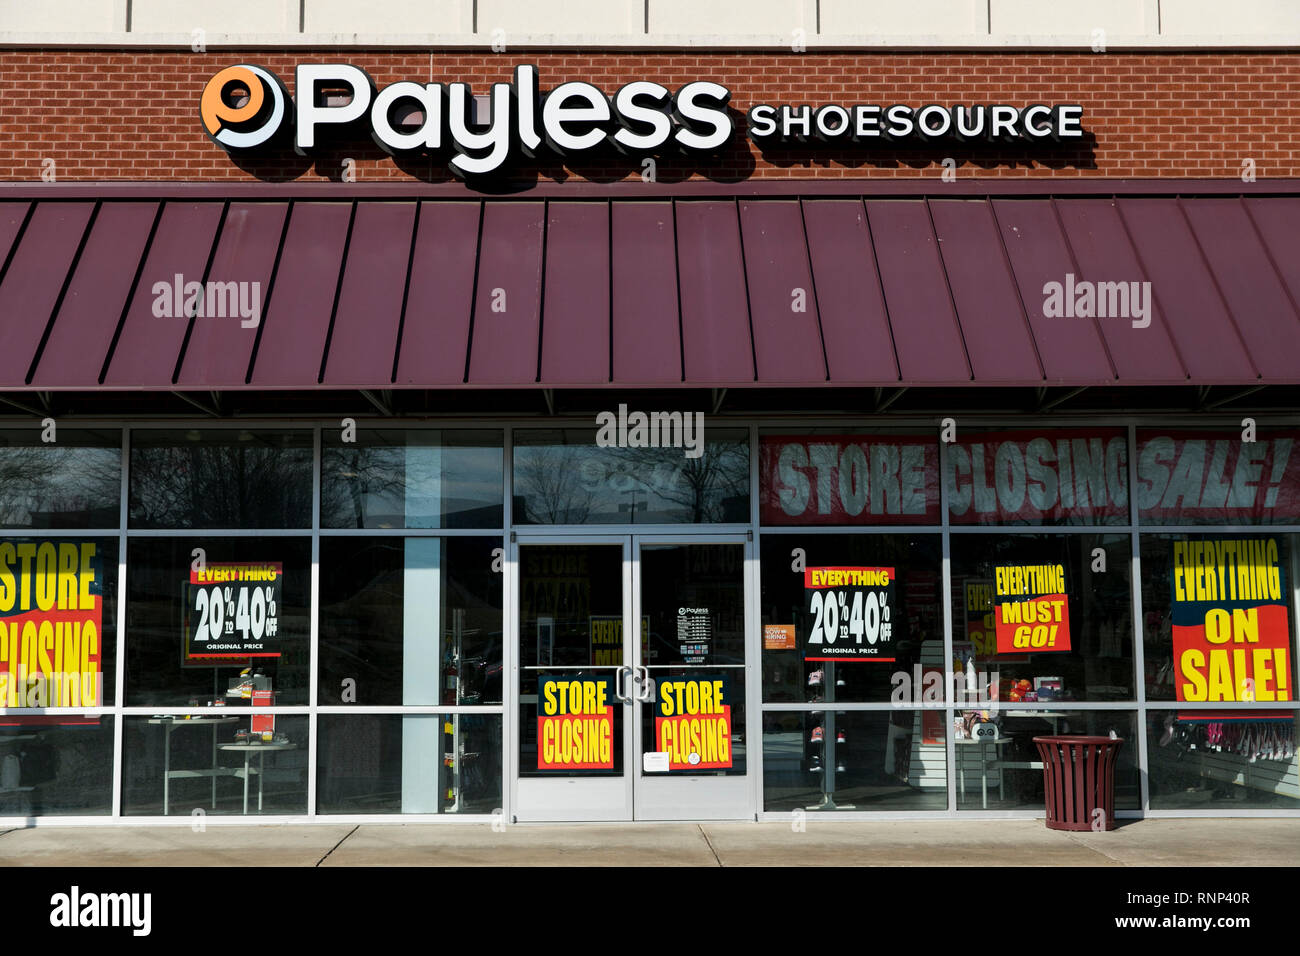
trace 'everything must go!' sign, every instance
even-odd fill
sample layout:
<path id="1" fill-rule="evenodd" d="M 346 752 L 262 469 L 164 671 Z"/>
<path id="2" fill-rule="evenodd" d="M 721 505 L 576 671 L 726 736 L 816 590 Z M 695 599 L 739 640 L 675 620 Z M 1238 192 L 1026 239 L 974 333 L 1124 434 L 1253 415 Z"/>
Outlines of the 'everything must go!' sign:
<path id="1" fill-rule="evenodd" d="M 1060 564 L 1008 565 L 995 567 L 995 627 L 998 653 L 1051 652 L 1071 650 L 1068 603 L 1064 567 Z"/>

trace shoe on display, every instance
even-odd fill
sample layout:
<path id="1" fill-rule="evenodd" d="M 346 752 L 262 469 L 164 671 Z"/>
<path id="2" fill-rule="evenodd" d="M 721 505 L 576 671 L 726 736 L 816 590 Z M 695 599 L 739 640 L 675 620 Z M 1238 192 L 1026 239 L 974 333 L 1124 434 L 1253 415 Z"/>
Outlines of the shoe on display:
<path id="1" fill-rule="evenodd" d="M 820 756 L 814 755 L 809 759 L 809 772 L 814 773 L 822 773 L 822 768 Z"/>
<path id="2" fill-rule="evenodd" d="M 836 766 L 836 773 L 842 773 L 846 772 L 847 768 L 846 764 L 842 761 L 839 761 Z"/>
<path id="3" fill-rule="evenodd" d="M 808 686 L 822 686 L 824 679 L 824 671 L 819 669 L 811 672 L 808 678 Z"/>
<path id="4" fill-rule="evenodd" d="M 842 687 L 846 686 L 845 678 L 841 677 L 837 677 L 836 682 L 836 687 Z"/>
<path id="5" fill-rule="evenodd" d="M 842 744 L 846 743 L 847 738 L 845 732 L 842 730 L 837 731 L 836 740 L 837 743 Z"/>
<path id="6" fill-rule="evenodd" d="M 824 738 L 824 731 L 822 726 L 817 726 L 812 729 L 810 736 L 810 743 L 822 743 Z"/>

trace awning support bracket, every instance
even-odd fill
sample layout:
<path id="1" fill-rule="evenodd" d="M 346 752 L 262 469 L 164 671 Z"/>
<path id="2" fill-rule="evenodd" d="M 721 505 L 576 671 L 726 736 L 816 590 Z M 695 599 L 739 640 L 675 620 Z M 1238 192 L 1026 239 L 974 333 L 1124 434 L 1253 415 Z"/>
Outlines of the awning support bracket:
<path id="1" fill-rule="evenodd" d="M 377 394 L 371 390 L 361 389 L 360 394 L 377 409 L 380 413 L 386 417 L 390 417 L 393 415 L 389 392 L 386 390 Z"/>
<path id="2" fill-rule="evenodd" d="M 208 415 L 215 418 L 220 418 L 221 414 L 217 408 L 210 406 L 195 398 L 180 391 L 172 391 L 171 394 Z"/>
<path id="3" fill-rule="evenodd" d="M 1237 400 L 1248 396 L 1265 388 L 1265 385 L 1259 384 L 1245 389 L 1227 397 L 1218 399 L 1214 402 L 1206 404 L 1204 407 L 1207 411 L 1215 409 L 1231 403 Z"/>
<path id="4" fill-rule="evenodd" d="M 725 399 L 728 389 L 724 387 L 722 388 L 714 388 L 712 391 L 712 409 L 711 414 L 717 416 Z"/>
<path id="5" fill-rule="evenodd" d="M 876 412 L 879 413 L 885 411 L 908 391 L 908 387 L 904 386 L 896 389 L 886 398 L 882 401 L 878 398 Z"/>
<path id="6" fill-rule="evenodd" d="M 1089 386 L 1084 385 L 1070 390 L 1064 394 L 1058 396 L 1049 402 L 1044 403 L 1040 400 L 1038 412 L 1048 412 L 1085 391 Z"/>

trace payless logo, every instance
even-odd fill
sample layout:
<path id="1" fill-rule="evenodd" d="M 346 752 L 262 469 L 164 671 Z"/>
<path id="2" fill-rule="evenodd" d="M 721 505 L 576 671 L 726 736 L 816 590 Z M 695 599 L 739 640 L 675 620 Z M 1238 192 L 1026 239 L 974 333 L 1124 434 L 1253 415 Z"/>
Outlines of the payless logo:
<path id="1" fill-rule="evenodd" d="M 223 69 L 209 80 L 201 96 L 200 115 L 205 130 L 210 138 L 227 150 L 251 149 L 268 143 L 281 131 L 289 114 L 287 107 L 290 102 L 288 92 L 276 75 L 260 67 L 246 64 L 240 64 Z"/>
<path id="2" fill-rule="evenodd" d="M 512 82 L 491 84 L 485 117 L 468 82 L 422 83 L 399 81 L 378 89 L 365 71 L 346 63 L 298 64 L 295 73 L 295 98 L 291 100 L 278 78 L 261 68 L 241 63 L 220 72 L 209 81 L 202 95 L 201 113 L 207 134 L 227 151 L 236 152 L 262 146 L 291 124 L 294 150 L 304 155 L 321 146 L 368 136 L 384 151 L 400 155 L 449 151 L 452 172 L 464 176 L 494 173 L 518 153 L 531 158 L 545 152 L 562 157 L 609 148 L 634 157 L 666 152 L 709 153 L 721 148 L 733 135 L 733 121 L 726 108 L 731 92 L 712 81 L 688 82 L 675 91 L 649 81 L 629 82 L 610 95 L 589 82 L 566 82 L 542 94 L 535 65 L 517 65 Z"/>

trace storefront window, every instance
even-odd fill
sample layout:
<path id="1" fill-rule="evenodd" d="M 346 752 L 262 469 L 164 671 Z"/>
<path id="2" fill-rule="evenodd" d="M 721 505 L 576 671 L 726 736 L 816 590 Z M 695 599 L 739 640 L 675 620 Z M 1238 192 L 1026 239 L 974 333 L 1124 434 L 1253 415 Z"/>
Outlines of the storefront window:
<path id="1" fill-rule="evenodd" d="M 118 538 L 74 537 L 48 538 L 0 538 L 0 707 L 75 708 L 110 706 L 115 702 L 115 669 L 117 662 Z"/>
<path id="2" fill-rule="evenodd" d="M 502 716 L 490 714 L 372 715 L 330 715 L 321 715 L 318 724 L 318 812 L 324 814 L 489 814 L 502 806 Z"/>
<path id="3" fill-rule="evenodd" d="M 131 432 L 130 481 L 130 523 L 133 528 L 242 528 L 306 528 L 311 525 L 312 466 L 312 437 L 309 431 L 262 431 L 225 429 L 160 431 L 140 430 Z"/>
<path id="4" fill-rule="evenodd" d="M 113 717 L 70 715 L 13 715 L 0 717 L 0 816 L 17 817 L 103 815 L 111 814 L 113 759 Z"/>
<path id="5" fill-rule="evenodd" d="M 1286 534 L 1207 533 L 1203 534 L 1145 534 L 1141 536 L 1141 565 L 1147 698 L 1151 700 L 1244 704 L 1296 700 L 1294 596 L 1297 576 L 1293 557 L 1295 536 Z"/>
<path id="6" fill-rule="evenodd" d="M 308 752 L 308 716 L 245 713 L 213 716 L 128 716 L 123 718 L 123 815 L 194 817 L 200 815 L 304 814 L 307 808 Z"/>
<path id="7" fill-rule="evenodd" d="M 1146 717 L 1149 789 L 1152 810 L 1173 810 L 1300 809 L 1300 762 L 1296 743 L 1300 717 L 1295 711 L 1240 711 L 1218 715 L 1202 711 L 1172 712 L 1152 711 Z"/>
<path id="8" fill-rule="evenodd" d="M 1128 439 L 1125 429 L 1046 429 L 1029 431 L 963 431 L 958 441 L 948 447 L 944 477 L 952 525 L 1128 525 L 1130 520 L 1128 485 Z"/>
<path id="9" fill-rule="evenodd" d="M 500 704 L 502 700 L 502 620 L 503 574 L 494 569 L 501 537 L 326 537 L 322 539 L 318 703 L 371 705 Z"/>
<path id="10" fill-rule="evenodd" d="M 157 707 L 295 705 L 308 703 L 311 554 L 309 539 L 280 537 L 236 538 L 169 537 L 134 539 L 128 543 L 126 701 L 129 705 Z"/>
<path id="11" fill-rule="evenodd" d="M 763 714 L 763 774 L 765 811 L 942 811 L 947 809 L 946 747 L 943 711 L 899 710 L 893 711 L 858 711 L 770 712 Z"/>
<path id="12" fill-rule="evenodd" d="M 1076 734 L 1103 737 L 1117 736 L 1123 740 L 1115 765 L 1115 810 L 1132 810 L 1141 807 L 1139 784 L 1137 726 L 1135 711 L 1091 711 L 1022 710 L 1005 708 L 1000 710 L 959 711 L 954 719 L 958 808 L 964 810 L 1044 809 L 1043 761 L 1032 738 L 1039 736 Z M 971 730 L 977 724 L 991 724 L 997 729 L 991 737 L 980 737 Z"/>
<path id="13" fill-rule="evenodd" d="M 501 528 L 503 523 L 503 458 L 502 431 L 489 431 L 360 429 L 355 442 L 344 442 L 340 430 L 327 428 L 322 431 L 321 522 L 325 528 Z"/>
<path id="14" fill-rule="evenodd" d="M 762 537 L 761 550 L 763 656 L 762 661 L 764 700 L 791 702 L 881 702 L 920 699 L 919 675 L 929 666 L 943 667 L 943 635 L 941 538 L 937 535 L 827 534 L 773 534 Z"/>
<path id="15" fill-rule="evenodd" d="M 0 430 L 0 527 L 41 529 L 116 528 L 120 522 L 121 433 L 115 429 L 102 431 L 59 429 L 51 442 L 44 442 L 39 431 Z"/>
<path id="16" fill-rule="evenodd" d="M 913 525 L 939 524 L 938 446 L 935 437 L 832 429 L 815 429 L 799 434 L 763 434 L 760 439 L 760 521 L 765 525 Z"/>
<path id="17" fill-rule="evenodd" d="M 953 535 L 950 543 L 955 663 L 975 678 L 981 687 L 996 686 L 1000 702 L 1064 700 L 1097 701 L 1135 699 L 1133 652 L 1130 537 L 1126 534 L 969 534 Z"/>
<path id="18" fill-rule="evenodd" d="M 1299 432 L 1265 428 L 1252 435 L 1253 441 L 1244 440 L 1242 431 L 1191 431 L 1143 429 L 1138 431 L 1137 500 L 1141 524 L 1152 525 L 1300 524 L 1300 453 L 1295 453 Z"/>
<path id="19" fill-rule="evenodd" d="M 598 433 L 595 429 L 516 430 L 513 454 L 513 518 L 516 524 L 626 524 L 743 523 L 749 521 L 749 449 L 747 429 L 707 429 L 684 447 L 622 447 L 597 444 Z"/>

